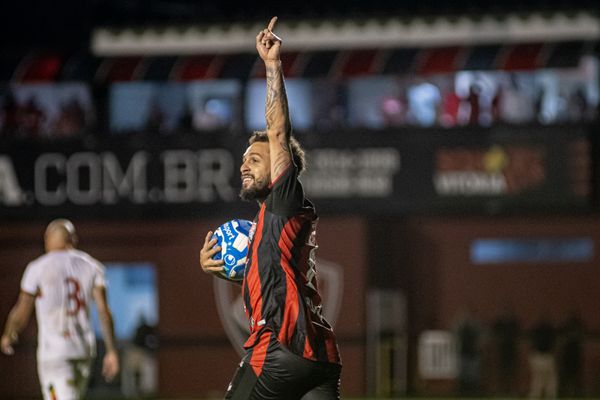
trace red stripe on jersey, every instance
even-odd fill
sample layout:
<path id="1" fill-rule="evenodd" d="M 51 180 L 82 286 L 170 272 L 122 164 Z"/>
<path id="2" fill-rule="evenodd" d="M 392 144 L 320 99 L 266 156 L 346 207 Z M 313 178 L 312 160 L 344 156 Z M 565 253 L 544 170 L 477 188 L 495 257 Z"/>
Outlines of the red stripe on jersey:
<path id="1" fill-rule="evenodd" d="M 286 275 L 286 296 L 282 326 L 280 330 L 278 338 L 281 343 L 288 344 L 294 333 L 299 313 L 299 306 L 298 289 L 294 278 L 295 274 L 289 262 L 292 257 L 291 250 L 297 237 L 301 224 L 298 218 L 293 218 L 287 222 L 283 228 L 278 245 L 281 252 L 281 256 L 280 263 Z"/>
<path id="2" fill-rule="evenodd" d="M 303 357 L 309 359 L 316 360 L 312 347 L 310 344 L 308 336 L 305 339 L 305 343 L 304 348 Z"/>
<path id="3" fill-rule="evenodd" d="M 256 325 L 262 318 L 262 303 L 261 286 L 257 254 L 259 245 L 263 236 L 264 220 L 265 207 L 264 202 L 259 212 L 256 229 L 252 244 L 252 263 L 250 267 L 250 272 L 246 277 L 247 285 L 249 292 L 249 298 L 252 300 L 256 300 L 256 304 L 251 304 L 251 309 L 253 321 L 251 328 L 251 335 L 246 344 L 251 344 L 252 335 L 255 331 Z"/>
<path id="4" fill-rule="evenodd" d="M 261 336 L 258 343 L 252 348 L 252 355 L 249 362 L 258 378 L 261 375 L 264 364 L 266 357 L 267 351 L 271 336 L 271 331 L 266 330 Z"/>

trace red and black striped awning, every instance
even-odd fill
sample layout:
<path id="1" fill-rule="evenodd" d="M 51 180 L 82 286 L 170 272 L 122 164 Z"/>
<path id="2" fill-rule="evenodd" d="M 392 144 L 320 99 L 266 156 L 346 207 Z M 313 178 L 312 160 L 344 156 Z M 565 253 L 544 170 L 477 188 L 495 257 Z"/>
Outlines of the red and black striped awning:
<path id="1" fill-rule="evenodd" d="M 577 68 L 582 56 L 588 54 L 600 54 L 600 43 L 588 41 L 573 41 L 553 43 L 535 43 L 500 45 L 479 45 L 467 47 L 453 46 L 449 47 L 357 49 L 290 52 L 282 54 L 286 77 L 315 78 L 348 78 L 373 75 L 413 74 L 421 76 L 450 73 L 462 70 L 490 70 L 523 71 L 550 68 Z M 68 54 L 47 51 L 43 52 L 32 52 L 11 57 L 4 56 L 0 64 L 0 81 L 13 82 L 85 81 L 100 84 L 127 81 L 182 81 L 216 79 L 235 79 L 244 80 L 264 77 L 264 69 L 254 53 L 148 57 L 95 57 L 87 53 Z"/>

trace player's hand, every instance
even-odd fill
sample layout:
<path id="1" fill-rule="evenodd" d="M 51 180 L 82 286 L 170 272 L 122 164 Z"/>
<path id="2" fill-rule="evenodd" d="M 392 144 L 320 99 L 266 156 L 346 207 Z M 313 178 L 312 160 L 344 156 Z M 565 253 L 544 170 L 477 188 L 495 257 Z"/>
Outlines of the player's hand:
<path id="1" fill-rule="evenodd" d="M 120 368 L 118 355 L 116 351 L 110 351 L 105 354 L 103 361 L 102 374 L 105 380 L 109 382 L 113 380 L 118 373 Z"/>
<path id="2" fill-rule="evenodd" d="M 17 340 L 18 339 L 14 337 L 12 338 L 8 335 L 2 335 L 1 339 L 0 340 L 0 349 L 4 354 L 9 355 L 13 355 L 14 353 L 14 349 L 12 346 Z"/>
<path id="3" fill-rule="evenodd" d="M 204 244 L 200 252 L 200 265 L 204 272 L 214 274 L 222 272 L 224 268 L 223 269 L 224 261 L 222 260 L 213 260 L 212 257 L 216 254 L 221 251 L 221 246 L 214 246 L 217 242 L 217 238 L 212 238 L 214 232 L 209 231 L 206 236 Z"/>
<path id="4" fill-rule="evenodd" d="M 273 30 L 277 21 L 277 17 L 273 17 L 269 23 L 268 27 L 259 32 L 256 38 L 256 47 L 258 52 L 260 56 L 263 61 L 280 61 L 280 48 L 282 41 L 278 36 L 273 33 Z"/>

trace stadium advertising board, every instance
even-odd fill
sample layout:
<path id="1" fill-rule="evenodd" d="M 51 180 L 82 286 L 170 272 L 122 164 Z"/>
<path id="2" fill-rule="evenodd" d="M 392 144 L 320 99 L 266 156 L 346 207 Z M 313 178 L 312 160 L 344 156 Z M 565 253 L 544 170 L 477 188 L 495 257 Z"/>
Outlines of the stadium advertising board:
<path id="1" fill-rule="evenodd" d="M 301 179 L 310 198 L 314 199 L 321 214 L 357 213 L 376 214 L 418 212 L 499 212 L 516 209 L 588 207 L 590 184 L 589 150 L 585 128 L 572 129 L 544 128 L 495 128 L 490 130 L 386 132 L 349 132 L 299 137 L 307 149 L 308 169 Z M 8 218 L 47 218 L 56 215 L 86 217 L 137 217 L 148 216 L 167 217 L 227 215 L 234 208 L 252 208 L 238 199 L 240 161 L 245 145 L 243 137 L 195 137 L 183 145 L 174 141 L 164 141 L 159 145 L 135 146 L 128 141 L 117 141 L 91 146 L 75 142 L 64 143 L 4 145 L 0 152 L 0 216 Z"/>

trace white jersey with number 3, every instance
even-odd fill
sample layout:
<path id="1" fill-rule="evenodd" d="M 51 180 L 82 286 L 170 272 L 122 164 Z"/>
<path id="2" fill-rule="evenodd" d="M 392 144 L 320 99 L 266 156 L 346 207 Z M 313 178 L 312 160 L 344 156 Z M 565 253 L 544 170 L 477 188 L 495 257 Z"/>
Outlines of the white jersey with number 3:
<path id="1" fill-rule="evenodd" d="M 63 359 L 83 359 L 95 356 L 95 337 L 91 324 L 89 304 L 93 301 L 93 287 L 105 286 L 105 269 L 101 263 L 82 251 L 71 249 L 62 251 L 52 251 L 31 262 L 26 269 L 21 284 L 21 290 L 36 297 L 36 312 L 38 327 L 38 361 L 45 361 Z"/>

